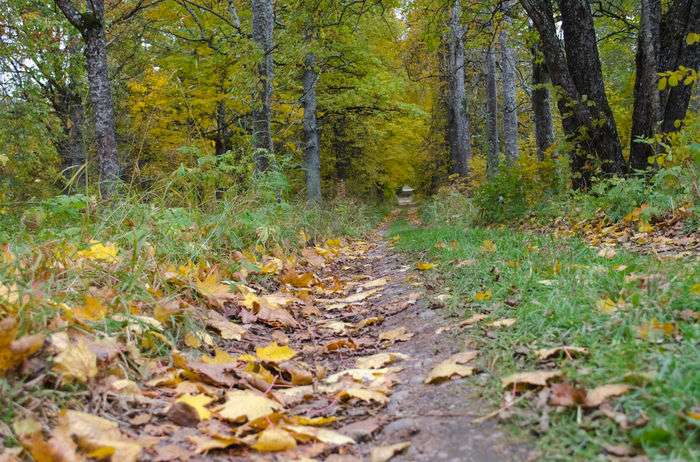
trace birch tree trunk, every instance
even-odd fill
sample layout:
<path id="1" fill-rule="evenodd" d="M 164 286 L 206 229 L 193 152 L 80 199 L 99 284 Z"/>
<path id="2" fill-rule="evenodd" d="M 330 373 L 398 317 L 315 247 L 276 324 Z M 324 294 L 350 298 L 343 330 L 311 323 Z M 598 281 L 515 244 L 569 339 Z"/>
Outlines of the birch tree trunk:
<path id="1" fill-rule="evenodd" d="M 519 155 L 518 144 L 518 122 L 516 92 L 516 65 L 512 47 L 510 46 L 507 27 L 501 30 L 499 34 L 499 42 L 501 54 L 502 83 L 503 87 L 503 124 L 504 148 L 505 158 L 507 162 L 511 163 L 517 159 Z M 511 22 L 506 16 L 505 24 L 509 26 Z"/>
<path id="2" fill-rule="evenodd" d="M 273 0 L 252 0 L 252 36 L 261 54 L 257 67 L 257 82 L 252 100 L 253 134 L 253 146 L 255 150 L 255 155 L 254 159 L 256 172 L 263 172 L 269 169 L 270 161 L 269 156 L 273 150 L 271 127 L 271 107 L 273 88 L 274 71 L 273 64 L 273 47 L 274 13 Z"/>
<path id="3" fill-rule="evenodd" d="M 657 84 L 658 77 L 659 35 L 661 8 L 660 0 L 641 0 L 641 16 L 637 42 L 636 63 L 636 74 L 634 92 L 634 105 L 631 131 L 630 152 L 630 170 L 643 170 L 649 168 L 648 158 L 654 154 L 653 146 L 636 140 L 640 138 L 650 138 L 655 134 L 660 105 Z"/>
<path id="4" fill-rule="evenodd" d="M 464 65 L 465 61 L 463 40 L 465 29 L 461 24 L 461 5 L 460 0 L 455 0 L 450 15 L 450 36 L 448 42 L 449 55 L 448 60 L 449 86 L 449 103 L 450 109 L 448 127 L 448 133 L 451 161 L 450 172 L 462 175 L 467 175 L 471 156 L 471 150 L 468 115 L 466 109 L 465 74 Z"/>
<path id="5" fill-rule="evenodd" d="M 317 103 L 316 86 L 318 75 L 316 68 L 316 55 L 312 52 L 308 52 L 305 58 L 303 78 L 303 127 L 305 138 L 305 167 L 307 191 L 307 202 L 310 204 L 318 204 L 322 201 L 320 182 L 320 152 L 319 133 L 317 119 Z"/>
<path id="6" fill-rule="evenodd" d="M 97 154 L 100 174 L 100 190 L 104 196 L 109 197 L 114 193 L 116 185 L 120 177 L 120 169 L 118 161 L 112 94 L 108 71 L 107 47 L 104 18 L 104 0 L 92 0 L 87 3 L 88 7 L 86 13 L 80 13 L 69 0 L 54 0 L 71 24 L 80 32 L 85 43 L 85 54 L 90 98 L 94 114 L 94 122 Z"/>
<path id="7" fill-rule="evenodd" d="M 497 175 L 499 167 L 499 147 L 497 94 L 496 62 L 492 43 L 487 50 L 485 55 L 487 96 L 487 139 L 488 143 L 487 158 L 487 175 L 490 179 Z"/>
<path id="8" fill-rule="evenodd" d="M 540 161 L 544 160 L 545 154 L 554 141 L 554 133 L 551 110 L 550 95 L 548 85 L 550 81 L 549 74 L 546 66 L 543 61 L 538 45 L 534 45 L 531 50 L 532 56 L 532 91 L 531 100 L 534 117 L 535 132 L 537 147 L 537 156 Z"/>

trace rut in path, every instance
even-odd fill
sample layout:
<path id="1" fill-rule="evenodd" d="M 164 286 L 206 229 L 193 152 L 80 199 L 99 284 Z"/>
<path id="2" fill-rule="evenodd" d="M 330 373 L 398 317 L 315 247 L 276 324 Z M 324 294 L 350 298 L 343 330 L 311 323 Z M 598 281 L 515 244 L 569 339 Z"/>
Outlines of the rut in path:
<path id="1" fill-rule="evenodd" d="M 445 318 L 442 312 L 429 306 L 420 278 L 415 276 L 415 268 L 406 265 L 399 256 L 392 252 L 387 243 L 377 236 L 375 243 L 365 255 L 352 262 L 352 266 L 343 273 L 343 280 L 355 277 L 386 278 L 387 283 L 376 296 L 368 300 L 365 316 L 385 315 L 385 322 L 374 329 L 374 333 L 404 327 L 414 334 L 412 338 L 377 351 L 397 351 L 410 356 L 399 364 L 403 369 L 387 406 L 368 419 L 379 423 L 381 428 L 370 436 L 360 431 L 352 435 L 360 443 L 353 451 L 361 461 L 367 458 L 373 447 L 408 441 L 412 444 L 406 451 L 394 457 L 391 461 L 494 461 L 525 460 L 529 458 L 529 450 L 523 446 L 512 442 L 496 424 L 489 420 L 482 423 L 474 423 L 475 419 L 493 411 L 475 396 L 476 391 L 465 379 L 448 381 L 441 384 L 425 384 L 424 380 L 432 367 L 448 357 L 465 349 L 464 343 L 447 332 L 436 336 L 436 331 L 451 322 Z M 417 302 L 394 314 L 386 314 L 403 305 L 402 301 L 414 297 L 418 293 Z M 362 427 L 361 422 L 339 430 L 347 432 L 355 427 Z M 369 354 L 371 350 L 357 351 L 358 356 Z M 365 417 L 355 417 L 355 421 L 362 422 Z"/>

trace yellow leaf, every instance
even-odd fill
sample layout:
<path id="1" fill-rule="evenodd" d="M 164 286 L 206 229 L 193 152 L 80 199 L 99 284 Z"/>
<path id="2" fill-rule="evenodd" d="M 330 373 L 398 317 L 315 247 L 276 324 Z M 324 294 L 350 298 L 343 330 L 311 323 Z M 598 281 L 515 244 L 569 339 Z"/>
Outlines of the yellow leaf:
<path id="1" fill-rule="evenodd" d="M 54 358 L 54 369 L 61 374 L 64 379 L 68 381 L 76 380 L 84 383 L 97 376 L 97 359 L 95 354 L 89 347 L 84 339 L 80 338 L 76 344 L 70 345 L 57 356 Z"/>
<path id="2" fill-rule="evenodd" d="M 408 359 L 410 356 L 400 353 L 388 352 L 386 353 L 380 353 L 365 357 L 358 358 L 356 361 L 356 367 L 362 369 L 378 369 L 394 363 L 396 361 Z"/>
<path id="3" fill-rule="evenodd" d="M 497 248 L 495 242 L 491 240 L 484 240 L 481 245 L 481 249 L 483 252 L 492 253 L 496 252 Z"/>
<path id="4" fill-rule="evenodd" d="M 492 299 L 492 291 L 490 290 L 485 290 L 487 291 L 482 291 L 476 292 L 474 296 L 474 300 L 478 302 L 489 301 Z"/>
<path id="5" fill-rule="evenodd" d="M 213 365 L 219 365 L 236 364 L 239 360 L 228 353 L 222 350 L 217 348 L 215 351 L 215 356 L 213 357 L 204 354 L 201 358 L 202 362 Z M 254 362 L 255 359 L 256 358 L 251 356 Z"/>
<path id="6" fill-rule="evenodd" d="M 199 280 L 195 280 L 195 289 L 212 305 L 219 308 L 223 308 L 226 302 L 232 301 L 236 298 L 235 294 L 231 293 L 228 286 L 220 282 L 217 274 L 211 272 L 203 281 Z"/>
<path id="7" fill-rule="evenodd" d="M 638 229 L 640 233 L 648 233 L 653 232 L 654 229 L 652 225 L 645 221 L 640 221 Z"/>
<path id="8" fill-rule="evenodd" d="M 606 314 L 611 314 L 617 310 L 618 306 L 613 300 L 609 298 L 604 298 L 606 299 L 601 299 L 597 301 L 596 305 L 598 310 Z"/>
<path id="9" fill-rule="evenodd" d="M 425 271 L 433 269 L 435 265 L 433 263 L 427 262 L 417 262 L 416 265 L 416 269 L 420 270 L 421 271 Z"/>
<path id="10" fill-rule="evenodd" d="M 690 288 L 690 294 L 696 296 L 700 296 L 700 283 L 694 283 Z"/>
<path id="11" fill-rule="evenodd" d="M 86 249 L 76 253 L 77 257 L 91 260 L 107 262 L 108 263 L 113 263 L 117 261 L 118 248 L 113 244 L 108 244 L 106 245 L 98 241 L 91 241 L 90 246 Z"/>
<path id="12" fill-rule="evenodd" d="M 284 428 L 294 434 L 297 439 L 304 442 L 306 441 L 313 440 L 328 444 L 336 445 L 355 444 L 354 440 L 351 438 L 334 431 L 328 429 L 299 425 L 284 425 Z"/>
<path id="13" fill-rule="evenodd" d="M 370 456 L 370 462 L 387 462 L 396 455 L 402 452 L 412 445 L 409 441 L 389 445 L 376 447 L 372 449 Z"/>
<path id="14" fill-rule="evenodd" d="M 191 331 L 188 331 L 185 335 L 184 337 L 184 341 L 185 345 L 191 348 L 200 348 L 202 345 L 202 341 L 199 335 Z"/>
<path id="15" fill-rule="evenodd" d="M 113 461 L 133 462 L 137 461 L 142 449 L 141 445 L 129 439 L 121 433 L 116 423 L 87 413 L 76 411 L 68 410 L 62 412 L 59 418 L 59 428 L 74 437 L 81 449 L 102 457 L 111 456 Z"/>
<path id="16" fill-rule="evenodd" d="M 366 402 L 370 402 L 374 401 L 380 404 L 384 404 L 388 403 L 389 399 L 386 395 L 378 391 L 362 388 L 356 387 L 352 387 L 343 390 L 339 393 L 338 397 L 341 399 L 347 399 L 356 398 Z"/>
<path id="17" fill-rule="evenodd" d="M 86 295 L 83 306 L 75 307 L 72 311 L 74 316 L 80 320 L 89 321 L 101 321 L 107 314 L 107 307 L 103 304 L 101 300 L 91 295 Z"/>
<path id="18" fill-rule="evenodd" d="M 260 433 L 256 442 L 252 447 L 258 451 L 263 452 L 278 452 L 296 448 L 296 440 L 290 433 L 278 427 L 270 426 Z"/>
<path id="19" fill-rule="evenodd" d="M 474 368 L 463 365 L 474 359 L 477 355 L 477 351 L 466 351 L 454 355 L 443 361 L 433 368 L 428 376 L 425 380 L 425 384 L 438 383 L 448 380 L 456 375 L 462 377 L 470 376 L 473 372 Z"/>
<path id="20" fill-rule="evenodd" d="M 507 318 L 503 319 L 497 320 L 489 324 L 490 326 L 495 327 L 508 327 L 513 325 L 516 323 L 516 319 L 512 318 Z"/>
<path id="21" fill-rule="evenodd" d="M 297 353 L 293 349 L 286 345 L 282 346 L 278 345 L 275 341 L 264 347 L 256 347 L 256 356 L 262 361 L 272 362 L 277 363 L 289 360 L 295 357 Z"/>
<path id="22" fill-rule="evenodd" d="M 659 91 L 663 91 L 666 89 L 667 85 L 667 81 L 666 77 L 661 77 L 658 82 L 658 89 Z"/>
<path id="23" fill-rule="evenodd" d="M 285 417 L 285 420 L 295 425 L 312 426 L 323 426 L 332 423 L 336 422 L 338 419 L 334 416 L 324 416 L 312 418 L 307 417 L 303 416 L 293 416 L 289 417 Z"/>
<path id="24" fill-rule="evenodd" d="M 281 405 L 259 393 L 251 390 L 233 390 L 226 393 L 226 401 L 221 408 L 217 410 L 217 414 L 223 418 L 235 422 L 246 420 L 250 422 L 263 417 L 266 417 L 282 409 Z"/>
<path id="25" fill-rule="evenodd" d="M 209 405 L 214 399 L 204 394 L 193 395 L 185 394 L 177 399 L 175 403 L 181 403 L 190 407 L 195 411 L 198 418 L 201 421 L 210 419 L 212 415 L 211 411 L 204 406 Z"/>

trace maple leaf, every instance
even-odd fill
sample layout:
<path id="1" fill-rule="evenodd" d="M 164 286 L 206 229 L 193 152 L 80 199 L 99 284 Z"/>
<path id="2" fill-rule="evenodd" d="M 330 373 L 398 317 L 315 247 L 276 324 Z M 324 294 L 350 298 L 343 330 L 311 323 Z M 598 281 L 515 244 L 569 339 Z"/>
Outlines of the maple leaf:
<path id="1" fill-rule="evenodd" d="M 379 353 L 371 356 L 358 358 L 356 361 L 356 367 L 362 369 L 378 369 L 392 364 L 397 361 L 408 359 L 408 355 L 400 353 L 386 352 L 388 353 Z"/>
<path id="2" fill-rule="evenodd" d="M 205 407 L 214 400 L 213 398 L 204 394 L 192 395 L 186 394 L 180 397 L 174 402 L 189 407 L 193 410 L 199 421 L 211 419 L 213 413 Z"/>
<path id="3" fill-rule="evenodd" d="M 425 271 L 433 269 L 435 265 L 433 263 L 427 262 L 417 262 L 415 266 L 416 268 L 417 269 L 421 271 Z"/>
<path id="4" fill-rule="evenodd" d="M 60 413 L 57 431 L 62 431 L 72 436 L 77 442 L 79 447 L 88 452 L 88 456 L 99 459 L 111 456 L 116 461 L 133 462 L 137 461 L 142 449 L 141 445 L 122 434 L 116 423 L 94 415 L 77 411 L 67 410 Z"/>
<path id="5" fill-rule="evenodd" d="M 196 280 L 194 284 L 197 291 L 202 296 L 213 306 L 219 308 L 223 308 L 227 302 L 235 300 L 237 296 L 229 291 L 229 286 L 219 282 L 218 276 L 215 272 L 211 272 L 204 280 Z"/>

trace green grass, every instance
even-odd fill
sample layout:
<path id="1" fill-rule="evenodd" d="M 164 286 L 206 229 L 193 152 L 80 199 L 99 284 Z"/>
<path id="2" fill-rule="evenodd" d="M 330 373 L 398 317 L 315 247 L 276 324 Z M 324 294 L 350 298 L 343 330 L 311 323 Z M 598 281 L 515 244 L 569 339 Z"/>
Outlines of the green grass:
<path id="1" fill-rule="evenodd" d="M 437 268 L 426 275 L 433 279 L 438 293 L 449 291 L 452 314 L 461 318 L 477 313 L 489 313 L 494 318 L 514 318 L 518 321 L 511 327 L 492 329 L 495 338 L 487 338 L 480 327 L 465 328 L 467 339 L 480 350 L 480 364 L 486 373 L 483 395 L 498 405 L 501 395 L 500 378 L 511 373 L 545 368 L 535 358 L 534 351 L 539 348 L 572 345 L 589 348 L 590 355 L 569 360 L 556 360 L 569 380 L 586 387 L 623 382 L 635 385 L 633 391 L 611 402 L 616 410 L 625 413 L 632 421 L 644 413 L 649 419 L 647 426 L 624 432 L 607 417 L 597 417 L 587 410 L 579 417 L 576 408 L 550 412 L 549 430 L 537 435 L 539 448 L 546 460 L 604 460 L 602 445 L 627 443 L 641 449 L 653 460 L 700 460 L 700 423 L 686 414 L 700 404 L 700 324 L 683 321 L 679 314 L 684 310 L 700 310 L 700 297 L 691 293 L 691 286 L 700 282 L 700 266 L 696 260 L 659 260 L 653 257 L 621 252 L 611 259 L 597 256 L 596 251 L 577 239 L 565 240 L 506 229 L 467 228 L 453 224 L 439 224 L 418 228 L 401 221 L 392 225 L 391 234 L 400 236 L 395 248 L 418 259 L 434 262 Z M 639 326 L 653 319 L 674 323 L 678 330 L 676 336 L 664 338 L 659 344 L 639 337 Z M 534 398 L 521 401 L 512 423 L 528 432 L 537 432 L 540 411 L 534 407 Z M 614 300 L 625 299 L 626 307 L 611 314 L 602 313 L 595 304 L 598 300 L 609 297 Z M 492 301 L 478 303 L 472 300 L 476 291 L 492 290 Z M 482 242 L 488 239 L 496 244 L 496 252 L 482 251 Z M 472 258 L 475 263 L 459 268 L 453 262 Z M 519 303 L 513 308 L 505 304 L 506 300 Z M 647 277 L 645 284 L 631 275 Z M 475 377 L 469 386 L 481 382 Z"/>

